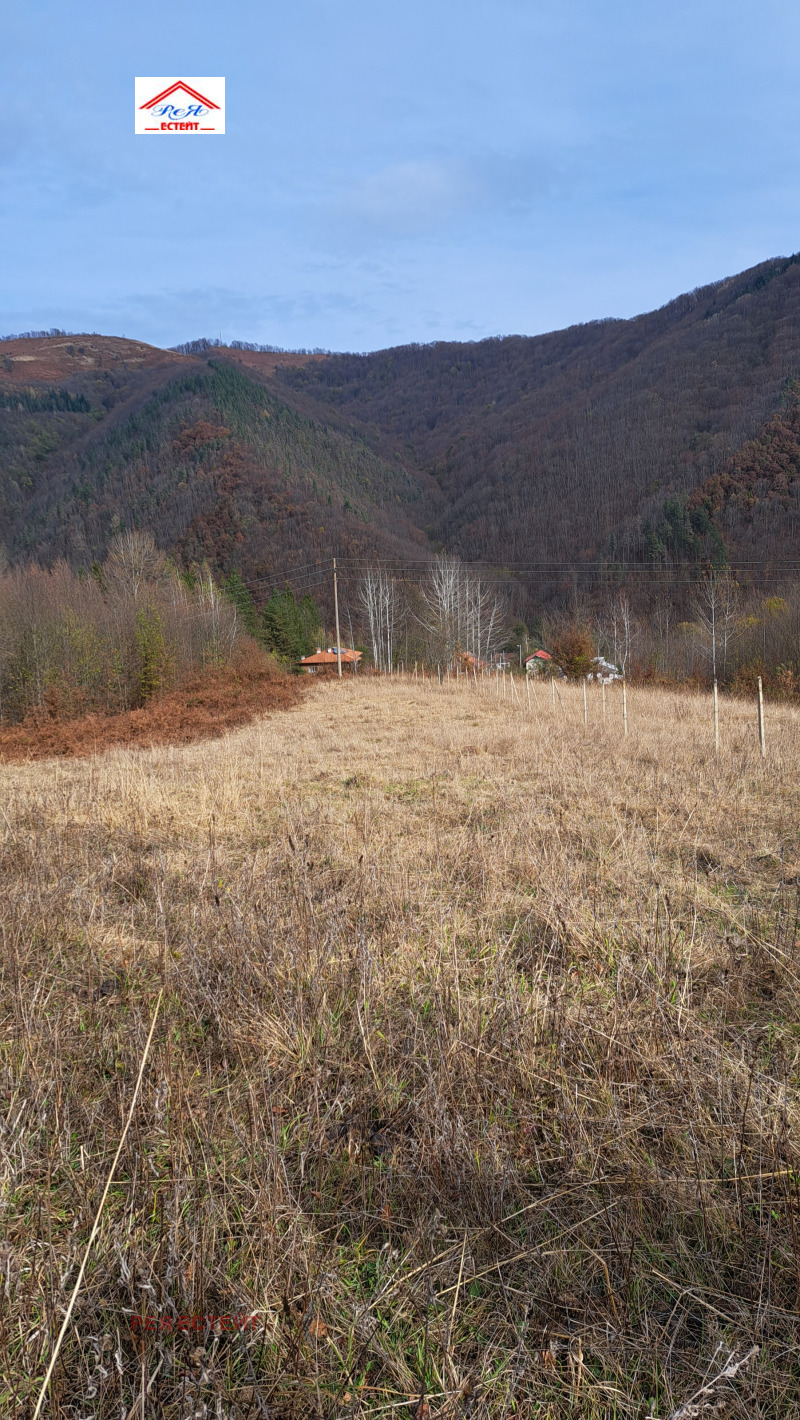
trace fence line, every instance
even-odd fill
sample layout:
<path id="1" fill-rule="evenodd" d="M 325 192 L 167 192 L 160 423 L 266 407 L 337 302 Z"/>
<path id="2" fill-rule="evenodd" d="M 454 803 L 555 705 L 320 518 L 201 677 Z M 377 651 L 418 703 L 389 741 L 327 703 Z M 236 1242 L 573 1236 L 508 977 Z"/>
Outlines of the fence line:
<path id="1" fill-rule="evenodd" d="M 487 667 L 465 666 L 463 675 L 458 664 L 454 676 L 450 667 L 437 664 L 435 677 L 432 666 L 426 674 L 425 663 L 415 661 L 412 667 L 399 663 L 390 674 L 411 684 L 420 682 L 432 692 L 437 684 L 440 692 L 457 695 L 462 691 L 491 698 L 504 703 L 506 709 L 514 708 L 531 716 L 540 704 L 535 676 L 525 673 L 526 695 L 523 701 L 512 670 L 506 684 L 506 667 Z M 715 678 L 710 695 L 715 757 L 720 759 L 722 747 L 719 686 Z M 765 703 L 762 677 L 757 677 L 757 726 L 760 757 L 766 761 Z M 583 678 L 581 685 L 581 698 L 578 702 L 578 714 L 582 719 L 584 734 L 588 733 L 589 721 L 588 678 Z M 551 705 L 554 712 L 558 703 L 563 722 L 568 708 L 555 677 L 551 677 Z M 627 680 L 623 677 L 620 681 L 623 737 L 629 735 Z M 607 729 L 607 708 L 606 683 L 600 680 L 602 731 Z M 577 683 L 564 679 L 563 683 L 568 702 L 573 688 L 577 691 Z M 533 697 L 530 689 L 533 680 Z"/>

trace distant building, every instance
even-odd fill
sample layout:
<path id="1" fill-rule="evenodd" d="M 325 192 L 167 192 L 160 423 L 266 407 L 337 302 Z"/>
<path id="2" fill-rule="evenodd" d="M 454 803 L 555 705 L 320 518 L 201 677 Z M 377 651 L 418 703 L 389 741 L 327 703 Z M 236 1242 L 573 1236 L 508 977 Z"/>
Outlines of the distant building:
<path id="1" fill-rule="evenodd" d="M 623 672 L 618 667 L 601 656 L 596 656 L 592 662 L 592 669 L 587 676 L 587 680 L 596 680 L 606 684 L 624 679 Z"/>
<path id="2" fill-rule="evenodd" d="M 541 648 L 525 658 L 525 668 L 527 673 L 532 674 L 540 674 L 554 669 L 551 655 Z"/>
<path id="3" fill-rule="evenodd" d="M 318 647 L 313 655 L 302 658 L 299 662 L 299 666 L 308 673 L 324 673 L 338 668 L 337 648 L 330 648 L 323 650 Z M 355 662 L 356 668 L 361 660 L 362 652 L 349 649 L 341 648 L 340 653 L 342 666 L 352 666 Z"/>

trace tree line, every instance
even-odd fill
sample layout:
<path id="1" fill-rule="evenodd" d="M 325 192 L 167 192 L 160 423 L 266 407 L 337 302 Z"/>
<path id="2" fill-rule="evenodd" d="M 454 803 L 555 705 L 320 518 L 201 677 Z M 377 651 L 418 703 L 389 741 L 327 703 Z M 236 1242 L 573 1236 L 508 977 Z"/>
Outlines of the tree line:
<path id="1" fill-rule="evenodd" d="M 441 553 L 414 579 L 386 565 L 343 576 L 340 586 L 341 643 L 362 651 L 362 668 L 386 673 L 416 663 L 443 668 L 493 666 L 500 657 L 517 663 L 540 646 L 551 653 L 550 671 L 578 678 L 592 673 L 595 658 L 602 655 L 631 680 L 710 685 L 713 680 L 734 692 L 752 689 L 759 675 L 770 692 L 788 697 L 800 694 L 800 584 L 793 582 L 769 594 L 741 585 L 731 568 L 710 568 L 690 585 L 677 581 L 653 593 L 612 585 L 601 596 L 573 596 L 572 604 L 524 620 L 516 614 L 501 582 Z M 182 570 L 159 550 L 150 534 L 128 531 L 116 536 L 104 561 L 79 574 L 62 561 L 48 570 L 31 563 L 0 574 L 0 722 L 16 722 L 32 714 L 70 717 L 90 711 L 112 713 L 145 705 L 198 673 L 231 665 L 237 657 L 266 651 L 292 670 L 318 646 L 335 644 L 335 633 L 328 603 L 276 585 L 261 603 L 236 569 L 217 581 L 205 565 Z"/>
<path id="2" fill-rule="evenodd" d="M 231 664 L 246 632 L 233 604 L 220 591 L 207 568 L 181 574 L 156 547 L 151 534 L 128 531 L 115 538 L 104 562 L 81 576 L 62 561 L 47 570 L 32 563 L 0 574 L 0 722 L 16 722 L 32 714 L 69 718 L 89 711 L 111 713 L 141 707 L 196 673 Z"/>
<path id="3" fill-rule="evenodd" d="M 575 588 L 561 606 L 518 615 L 504 580 L 463 565 L 457 557 L 445 553 L 433 558 L 423 575 L 410 576 L 388 566 L 375 566 L 340 578 L 340 623 L 342 644 L 362 651 L 362 665 L 385 673 L 416 662 L 445 670 L 466 664 L 493 666 L 500 658 L 518 665 L 536 649 L 546 649 L 552 657 L 550 672 L 578 678 L 594 673 L 596 658 L 603 657 L 628 679 L 665 684 L 719 685 L 733 692 L 750 691 L 760 676 L 769 691 L 786 696 L 800 695 L 800 583 L 792 580 L 770 592 L 738 580 L 734 569 L 709 565 L 694 578 L 662 579 L 657 588 L 609 580 L 603 589 L 582 593 Z M 319 608 L 310 595 L 297 602 L 290 590 L 273 591 L 254 630 L 268 650 L 293 664 L 316 645 L 335 642 L 330 606 Z M 252 597 L 237 576 L 227 582 L 246 625 L 254 627 Z"/>
<path id="4" fill-rule="evenodd" d="M 7 393 L 0 390 L 0 409 L 9 410 L 23 410 L 30 413 L 53 412 L 91 413 L 92 405 L 83 393 L 74 394 L 63 387 L 38 391 L 31 388 Z"/>
<path id="5" fill-rule="evenodd" d="M 790 698 L 800 694 L 800 582 L 791 579 L 767 592 L 757 585 L 746 585 L 730 567 L 708 567 L 692 581 L 666 577 L 655 586 L 609 586 L 600 594 L 573 593 L 572 604 L 543 616 L 543 632 L 549 648 L 566 673 L 579 676 L 591 671 L 591 658 L 601 653 L 628 677 L 642 681 L 710 687 L 713 681 L 734 693 L 753 691 L 759 676 L 770 692 Z"/>

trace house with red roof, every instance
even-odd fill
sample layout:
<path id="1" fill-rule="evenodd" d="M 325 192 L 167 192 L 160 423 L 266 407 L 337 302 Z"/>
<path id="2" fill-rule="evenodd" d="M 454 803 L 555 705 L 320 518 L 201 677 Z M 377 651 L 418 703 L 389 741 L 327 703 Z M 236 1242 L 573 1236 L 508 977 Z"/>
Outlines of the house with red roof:
<path id="1" fill-rule="evenodd" d="M 336 648 L 328 648 L 324 650 L 317 647 L 314 654 L 301 658 L 298 664 L 301 669 L 308 673 L 317 674 L 338 670 L 339 656 Z M 342 667 L 357 667 L 361 659 L 362 653 L 351 649 L 340 648 L 340 653 Z"/>
<path id="2" fill-rule="evenodd" d="M 539 649 L 526 657 L 524 662 L 527 674 L 538 674 L 552 672 L 554 667 L 551 655 L 543 649 Z"/>

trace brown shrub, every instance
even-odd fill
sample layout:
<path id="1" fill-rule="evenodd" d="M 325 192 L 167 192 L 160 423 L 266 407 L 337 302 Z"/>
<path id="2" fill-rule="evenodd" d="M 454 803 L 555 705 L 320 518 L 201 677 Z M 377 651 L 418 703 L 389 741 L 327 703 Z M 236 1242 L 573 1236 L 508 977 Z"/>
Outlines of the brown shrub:
<path id="1" fill-rule="evenodd" d="M 188 743 L 220 734 L 242 724 L 267 711 L 290 708 L 300 700 L 306 682 L 285 673 L 254 644 L 239 651 L 231 665 L 191 677 L 180 687 L 138 709 L 110 715 L 95 713 L 74 717 L 60 716 L 58 699 L 52 697 L 45 708 L 32 711 L 23 723 L 0 729 L 0 757 L 7 761 L 90 755 L 114 746 L 147 746 Z"/>
<path id="2" fill-rule="evenodd" d="M 580 679 L 590 672 L 596 652 L 593 641 L 588 631 L 579 627 L 568 627 L 557 634 L 552 643 L 551 652 L 554 659 L 568 677 Z"/>

